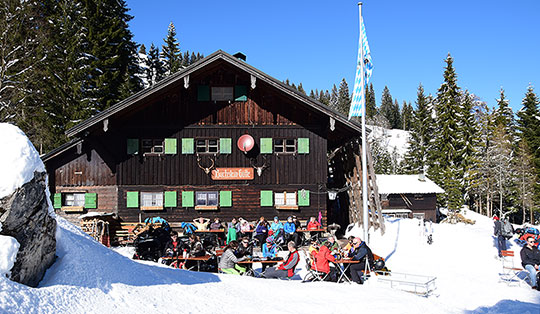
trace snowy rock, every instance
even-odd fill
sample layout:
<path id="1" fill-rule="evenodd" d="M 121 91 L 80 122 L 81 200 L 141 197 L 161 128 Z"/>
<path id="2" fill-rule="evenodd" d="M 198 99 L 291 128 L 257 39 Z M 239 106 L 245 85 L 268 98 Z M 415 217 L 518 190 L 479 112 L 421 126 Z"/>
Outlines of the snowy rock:
<path id="1" fill-rule="evenodd" d="M 8 124 L 0 124 L 0 145 L 4 148 L 0 162 L 0 172 L 2 176 L 0 183 L 0 222 L 2 226 L 0 235 L 11 237 L 16 241 L 0 246 L 0 256 L 6 257 L 6 268 L 12 265 L 10 279 L 31 286 L 36 286 L 42 278 L 47 268 L 54 262 L 56 250 L 56 220 L 49 214 L 50 208 L 47 185 L 47 176 L 43 165 L 36 150 L 23 133 L 17 128 Z M 16 259 L 13 264 L 10 257 L 13 252 L 17 252 Z M 15 242 L 19 245 L 18 251 L 14 250 Z M 10 269 L 3 269 L 5 273 Z"/>

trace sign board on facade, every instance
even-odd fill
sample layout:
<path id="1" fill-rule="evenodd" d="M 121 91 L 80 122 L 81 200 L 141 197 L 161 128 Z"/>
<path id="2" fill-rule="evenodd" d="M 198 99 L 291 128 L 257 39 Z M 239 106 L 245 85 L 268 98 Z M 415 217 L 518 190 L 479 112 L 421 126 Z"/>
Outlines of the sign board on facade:
<path id="1" fill-rule="evenodd" d="M 254 168 L 215 168 L 211 173 L 211 179 L 214 180 L 254 180 Z"/>

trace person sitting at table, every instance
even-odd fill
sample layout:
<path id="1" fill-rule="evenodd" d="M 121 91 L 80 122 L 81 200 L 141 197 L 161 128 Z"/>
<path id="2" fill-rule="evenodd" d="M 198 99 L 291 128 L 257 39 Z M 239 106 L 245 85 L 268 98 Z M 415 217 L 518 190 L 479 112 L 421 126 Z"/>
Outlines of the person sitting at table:
<path id="1" fill-rule="evenodd" d="M 276 258 L 278 250 L 277 245 L 274 241 L 274 240 L 273 236 L 269 236 L 266 240 L 262 247 L 262 258 L 268 260 L 270 260 Z M 275 265 L 275 263 L 262 263 L 262 272 L 264 272 L 267 267 L 271 265 Z"/>
<path id="2" fill-rule="evenodd" d="M 354 238 L 356 237 L 352 236 L 350 236 L 348 237 L 348 241 L 347 243 L 343 249 L 345 257 L 350 257 L 350 253 L 352 253 L 354 249 L 353 244 Z"/>
<path id="3" fill-rule="evenodd" d="M 171 237 L 165 246 L 164 251 L 164 256 L 166 257 L 170 257 L 174 258 L 182 255 L 182 253 L 184 249 L 184 243 L 180 240 L 178 240 L 178 233 L 175 231 L 171 231 L 170 236 Z M 172 263 L 172 259 L 165 259 L 161 262 L 164 264 L 170 265 Z"/>
<path id="4" fill-rule="evenodd" d="M 315 268 L 318 272 L 322 272 L 330 275 L 327 277 L 333 282 L 337 281 L 337 271 L 334 267 L 330 267 L 329 262 L 335 262 L 335 257 L 331 253 L 330 249 L 331 243 L 327 241 L 320 247 L 318 252 L 315 256 Z"/>
<path id="5" fill-rule="evenodd" d="M 319 240 L 314 238 L 315 239 L 311 239 L 310 244 L 310 245 L 308 248 L 309 255 L 313 258 L 318 252 L 320 248 L 320 242 Z"/>
<path id="6" fill-rule="evenodd" d="M 340 249 L 340 247 L 338 243 L 333 235 L 330 235 L 324 243 L 323 241 L 323 245 L 326 245 L 330 250 L 331 254 L 334 254 L 332 255 L 339 253 Z"/>
<path id="7" fill-rule="evenodd" d="M 238 248 L 238 241 L 232 241 L 228 243 L 224 250 L 224 252 L 219 262 L 219 267 L 223 273 L 230 274 L 240 275 L 244 273 L 247 269 L 237 264 L 237 263 L 246 259 L 246 257 L 237 258 L 234 253 Z"/>
<path id="8" fill-rule="evenodd" d="M 213 221 L 210 225 L 210 230 L 219 230 L 224 228 L 219 218 L 217 217 L 215 217 Z"/>
<path id="9" fill-rule="evenodd" d="M 246 256 L 249 257 L 253 256 L 253 246 L 250 242 L 248 237 L 246 236 L 242 237 L 237 249 L 235 252 L 235 254 L 238 258 Z"/>
<path id="10" fill-rule="evenodd" d="M 297 246 L 298 244 L 298 235 L 296 232 L 296 227 L 291 216 L 290 215 L 287 219 L 287 223 L 286 221 L 283 228 L 284 232 L 284 238 L 285 242 L 294 241 Z"/>
<path id="11" fill-rule="evenodd" d="M 351 259 L 355 261 L 360 261 L 359 263 L 353 264 L 350 267 L 351 279 L 358 284 L 363 284 L 363 278 L 362 274 L 366 267 L 366 263 L 370 263 L 370 266 L 373 262 L 373 255 L 371 250 L 364 241 L 362 241 L 359 237 L 355 237 L 353 241 L 354 250 L 351 255 Z"/>
<path id="12" fill-rule="evenodd" d="M 280 266 L 268 268 L 263 274 L 263 278 L 290 278 L 294 275 L 294 271 L 300 259 L 295 243 L 292 241 L 288 242 L 288 247 L 289 253 L 286 260 Z"/>
<path id="13" fill-rule="evenodd" d="M 273 221 L 270 226 L 269 235 L 273 235 L 276 240 L 276 242 L 278 241 L 283 242 L 283 227 L 284 227 L 282 222 L 280 222 L 278 216 L 275 216 Z"/>
<path id="14" fill-rule="evenodd" d="M 236 218 L 234 216 L 231 221 L 231 222 L 228 223 L 227 228 L 226 243 L 228 244 L 232 241 L 236 241 L 239 230 L 239 225 Z"/>
<path id="15" fill-rule="evenodd" d="M 317 221 L 315 217 L 310 217 L 310 220 L 307 225 L 307 230 L 315 230 L 322 228 L 321 224 Z M 316 237 L 318 238 L 320 236 L 320 232 L 318 231 L 311 231 L 310 234 L 310 236 L 311 238 Z"/>
<path id="16" fill-rule="evenodd" d="M 251 225 L 248 221 L 243 218 L 239 218 L 239 226 L 240 236 L 242 237 L 251 235 L 252 226 Z"/>
<path id="17" fill-rule="evenodd" d="M 189 253 L 188 257 L 198 257 L 205 256 L 206 252 L 198 236 L 192 233 L 189 237 Z M 187 260 L 184 265 L 185 269 L 190 269 L 196 266 L 197 266 L 197 261 L 191 260 Z"/>
<path id="18" fill-rule="evenodd" d="M 194 224 L 197 229 L 198 230 L 203 231 L 208 230 L 208 224 L 210 221 L 210 219 L 208 218 L 200 217 L 193 220 Z"/>
<path id="19" fill-rule="evenodd" d="M 262 248 L 268 235 L 268 224 L 264 217 L 260 217 L 260 218 L 255 228 L 255 239 L 259 242 L 257 243 L 261 246 L 261 250 Z"/>

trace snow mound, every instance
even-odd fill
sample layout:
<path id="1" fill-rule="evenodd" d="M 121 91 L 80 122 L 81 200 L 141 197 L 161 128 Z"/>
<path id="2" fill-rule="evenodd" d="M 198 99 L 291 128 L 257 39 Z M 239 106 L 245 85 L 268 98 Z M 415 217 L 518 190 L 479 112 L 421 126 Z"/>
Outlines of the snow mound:
<path id="1" fill-rule="evenodd" d="M 7 236 L 0 235 L 0 277 L 5 277 L 5 275 L 8 275 L 15 262 L 19 247 L 19 244 L 15 238 Z M 0 225 L 0 231 L 1 229 L 1 223 Z M 0 306 L 1 309 L 1 303 Z"/>
<path id="2" fill-rule="evenodd" d="M 0 145 L 3 149 L 0 155 L 0 198 L 10 195 L 14 191 L 25 183 L 30 181 L 33 177 L 35 171 L 41 172 L 45 172 L 45 167 L 33 145 L 22 131 L 16 126 L 6 123 L 0 123 Z"/>
<path id="3" fill-rule="evenodd" d="M 382 127 L 369 125 L 368 128 L 373 131 L 368 134 L 368 139 L 371 143 L 376 140 L 380 143 L 382 147 L 386 147 L 389 154 L 396 152 L 398 161 L 401 161 L 404 157 L 409 145 L 408 140 L 409 142 L 410 132 L 408 131 L 397 129 L 387 129 Z"/>

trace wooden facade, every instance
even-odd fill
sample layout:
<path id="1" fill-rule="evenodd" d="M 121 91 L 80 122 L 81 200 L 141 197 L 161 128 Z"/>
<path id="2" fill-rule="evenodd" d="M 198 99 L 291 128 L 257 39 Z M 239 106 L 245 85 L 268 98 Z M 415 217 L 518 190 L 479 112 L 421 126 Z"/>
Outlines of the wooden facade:
<path id="1" fill-rule="evenodd" d="M 410 209 L 412 215 L 417 214 L 423 214 L 425 220 L 429 220 L 433 222 L 437 222 L 436 216 L 436 212 L 437 198 L 435 193 L 431 193 L 427 194 L 388 194 L 387 199 L 382 201 L 382 209 Z"/>
<path id="2" fill-rule="evenodd" d="M 338 113 L 279 82 L 231 55 L 219 51 L 85 121 L 67 132 L 73 140 L 46 155 L 44 159 L 49 175 L 50 187 L 57 212 L 75 222 L 80 214 L 94 211 L 116 213 L 121 221 L 136 222 L 149 217 L 159 216 L 171 222 L 189 221 L 200 216 L 228 221 L 233 217 L 242 217 L 253 222 L 261 216 L 285 218 L 294 214 L 304 219 L 321 214 L 326 225 L 328 202 L 327 190 L 328 172 L 327 153 L 360 136 L 360 127 Z M 233 168 L 254 169 L 253 180 L 213 180 L 210 173 L 216 169 Z M 196 207 L 192 202 L 193 192 L 215 191 L 225 201 L 213 207 Z M 141 193 L 168 193 L 161 206 L 144 208 L 133 203 L 134 196 L 142 204 Z M 293 206 L 277 206 L 264 199 L 270 190 L 275 201 L 276 193 L 296 194 Z M 238 137 L 249 133 L 256 145 L 247 154 L 236 147 Z M 84 192 L 86 200 L 85 206 L 73 206 L 67 198 Z M 197 142 L 218 143 L 211 152 L 197 152 Z M 234 95 L 228 100 L 211 100 L 219 90 L 234 91 Z M 289 140 L 291 152 L 279 152 L 279 140 Z M 143 153 L 145 143 L 157 143 L 150 152 Z"/>

